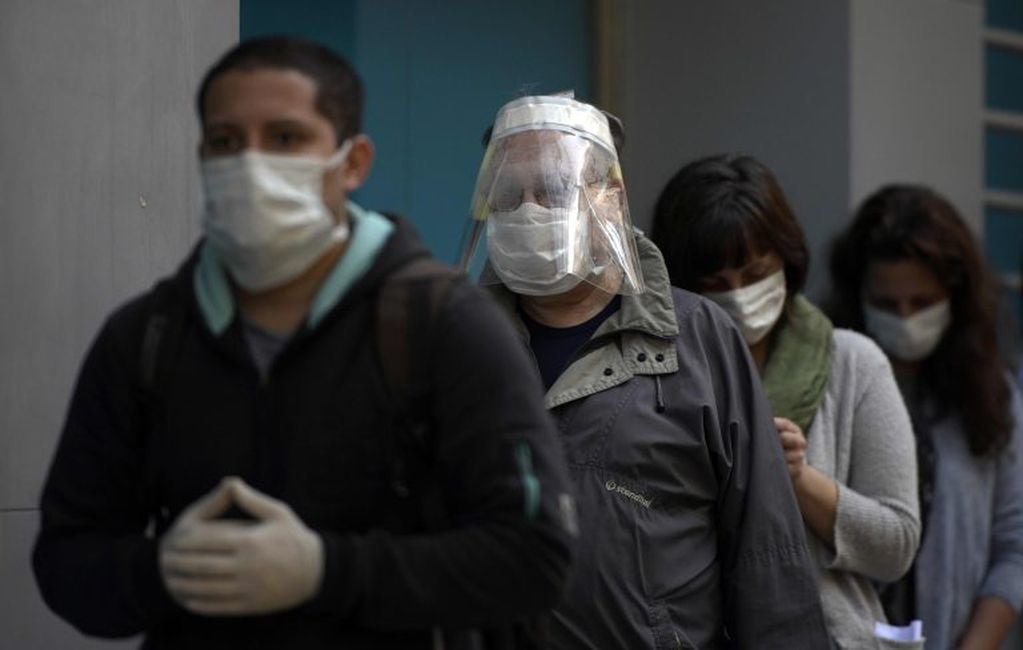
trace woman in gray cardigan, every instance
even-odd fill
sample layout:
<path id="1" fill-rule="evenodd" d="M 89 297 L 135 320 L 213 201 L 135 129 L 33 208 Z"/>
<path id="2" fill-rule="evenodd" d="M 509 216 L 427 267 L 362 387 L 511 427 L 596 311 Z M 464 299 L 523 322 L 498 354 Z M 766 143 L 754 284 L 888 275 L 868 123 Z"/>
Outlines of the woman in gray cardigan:
<path id="1" fill-rule="evenodd" d="M 687 165 L 666 185 L 656 206 L 652 237 L 663 252 L 673 284 L 705 295 L 725 309 L 739 325 L 761 374 L 788 466 L 791 481 L 807 528 L 809 545 L 818 565 L 822 603 L 829 630 L 839 648 L 889 647 L 875 635 L 875 623 L 886 619 L 872 581 L 896 581 L 909 567 L 918 546 L 920 531 L 913 436 L 910 421 L 885 355 L 870 339 L 849 330 L 834 330 L 829 320 L 799 293 L 807 276 L 808 254 L 805 237 L 772 173 L 758 161 L 746 156 L 713 156 Z"/>
<path id="2" fill-rule="evenodd" d="M 920 491 L 924 533 L 918 558 L 905 580 L 884 590 L 886 608 L 894 618 L 922 618 L 929 648 L 997 648 L 1023 605 L 1023 465 L 1020 458 L 1023 417 L 1020 399 L 996 346 L 997 288 L 965 223 L 947 201 L 930 190 L 916 186 L 888 186 L 866 199 L 846 232 L 836 241 L 831 262 L 836 302 L 836 320 L 871 335 L 889 355 L 914 422 L 919 451 Z"/>

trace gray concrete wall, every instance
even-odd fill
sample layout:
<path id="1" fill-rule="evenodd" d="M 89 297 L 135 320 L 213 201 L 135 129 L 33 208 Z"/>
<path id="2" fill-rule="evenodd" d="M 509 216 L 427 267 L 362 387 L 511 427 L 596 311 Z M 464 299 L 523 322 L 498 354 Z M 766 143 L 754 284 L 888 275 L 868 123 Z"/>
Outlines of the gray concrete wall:
<path id="1" fill-rule="evenodd" d="M 851 107 L 850 197 L 853 205 L 883 184 L 894 181 L 926 183 L 947 196 L 980 233 L 983 223 L 982 195 L 983 175 L 983 3 L 958 0 L 854 0 L 850 5 L 851 59 L 850 63 Z"/>
<path id="2" fill-rule="evenodd" d="M 0 648 L 91 648 L 109 645 L 87 640 L 45 610 L 28 569 L 29 550 L 37 527 L 36 507 L 42 481 L 57 438 L 74 378 L 87 346 L 110 310 L 176 266 L 198 234 L 199 187 L 195 158 L 198 132 L 191 99 L 202 72 L 238 36 L 238 3 L 234 0 L 63 0 L 59 1 L 5 0 L 0 4 L 0 175 L 0 389 Z"/>
<path id="3" fill-rule="evenodd" d="M 625 121 L 627 142 L 623 158 L 633 220 L 642 227 L 648 226 L 655 200 L 666 181 L 685 163 L 712 153 L 739 152 L 753 154 L 776 172 L 815 249 L 831 231 L 831 224 L 843 217 L 848 201 L 849 151 L 848 44 L 848 11 L 846 3 L 799 0 L 689 2 L 650 1 L 616 4 L 623 36 L 621 69 L 613 75 L 617 89 L 610 97 Z"/>
<path id="4" fill-rule="evenodd" d="M 601 0 L 599 39 L 607 50 L 598 67 L 602 101 L 623 116 L 628 137 L 623 159 L 633 219 L 641 228 L 648 225 L 655 199 L 668 178 L 685 163 L 706 154 L 734 151 L 750 153 L 774 169 L 806 230 L 812 253 L 810 292 L 817 293 L 826 288 L 826 244 L 846 222 L 857 201 L 886 181 L 926 182 L 950 197 L 979 230 L 981 221 L 982 137 L 982 3 L 978 0 L 846 0 L 839 2 L 799 0 L 693 2 Z"/>

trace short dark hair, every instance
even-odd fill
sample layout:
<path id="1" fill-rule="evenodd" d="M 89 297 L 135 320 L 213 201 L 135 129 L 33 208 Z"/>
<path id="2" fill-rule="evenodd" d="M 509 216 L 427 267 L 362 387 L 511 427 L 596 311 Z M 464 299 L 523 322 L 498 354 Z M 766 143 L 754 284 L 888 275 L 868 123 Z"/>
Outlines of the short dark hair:
<path id="1" fill-rule="evenodd" d="M 358 74 L 344 58 L 325 46 L 292 36 L 267 36 L 241 42 L 222 56 L 206 73 L 199 87 L 196 99 L 196 106 L 200 123 L 205 123 L 205 101 L 212 82 L 225 73 L 238 70 L 249 71 L 268 68 L 297 71 L 312 80 L 317 87 L 316 108 L 334 127 L 338 144 L 362 131 L 363 86 Z"/>
<path id="2" fill-rule="evenodd" d="M 686 165 L 667 183 L 657 201 L 654 213 L 651 238 L 662 252 L 673 285 L 695 291 L 699 279 L 722 269 L 742 265 L 752 254 L 774 252 L 783 259 L 788 294 L 793 295 L 803 289 L 809 265 L 809 253 L 804 234 L 773 172 L 751 156 L 726 154 L 706 157 Z"/>

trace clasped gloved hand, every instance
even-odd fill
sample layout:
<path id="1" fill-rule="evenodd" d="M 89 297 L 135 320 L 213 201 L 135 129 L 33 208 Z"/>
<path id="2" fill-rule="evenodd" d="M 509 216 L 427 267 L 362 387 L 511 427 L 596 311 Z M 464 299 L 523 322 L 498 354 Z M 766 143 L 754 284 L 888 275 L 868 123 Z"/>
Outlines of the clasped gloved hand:
<path id="1" fill-rule="evenodd" d="M 218 487 L 183 511 L 160 543 L 159 564 L 164 584 L 175 601 L 193 613 L 212 616 L 240 616 L 266 614 L 298 606 L 313 597 L 320 588 L 323 570 L 323 546 L 321 538 L 301 521 L 287 504 L 256 491 L 238 478 L 226 478 Z M 217 519 L 233 505 L 252 515 L 257 521 Z"/>

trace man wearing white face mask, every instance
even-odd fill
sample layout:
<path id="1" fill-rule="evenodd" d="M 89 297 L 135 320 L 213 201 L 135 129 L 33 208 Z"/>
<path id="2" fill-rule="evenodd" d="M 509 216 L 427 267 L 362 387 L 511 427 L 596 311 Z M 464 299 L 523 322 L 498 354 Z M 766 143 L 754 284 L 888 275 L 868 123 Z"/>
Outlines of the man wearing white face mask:
<path id="1" fill-rule="evenodd" d="M 481 290 L 433 261 L 407 222 L 363 209 L 345 198 L 367 178 L 374 147 L 361 132 L 361 82 L 345 61 L 322 46 L 291 38 L 265 38 L 239 44 L 209 70 L 198 92 L 205 237 L 177 274 L 116 312 L 104 326 L 83 367 L 42 498 L 42 527 L 33 556 L 40 592 L 55 611 L 87 634 L 115 637 L 144 633 L 150 648 L 431 648 L 468 641 L 519 638 L 518 622 L 553 605 L 570 564 L 574 521 L 563 458 L 540 397 L 538 378 L 510 325 Z"/>
<path id="2" fill-rule="evenodd" d="M 516 99 L 498 111 L 473 198 L 473 222 L 463 260 L 468 267 L 476 248 L 488 253 L 481 279 L 516 320 L 533 353 L 547 389 L 546 404 L 559 423 L 579 501 L 580 535 L 577 563 L 564 598 L 555 609 L 552 630 L 554 648 L 826 648 L 828 643 L 804 535 L 765 401 L 738 329 L 706 299 L 670 287 L 663 261 L 653 244 L 631 225 L 611 122 L 595 107 L 564 97 L 539 96 Z"/>

